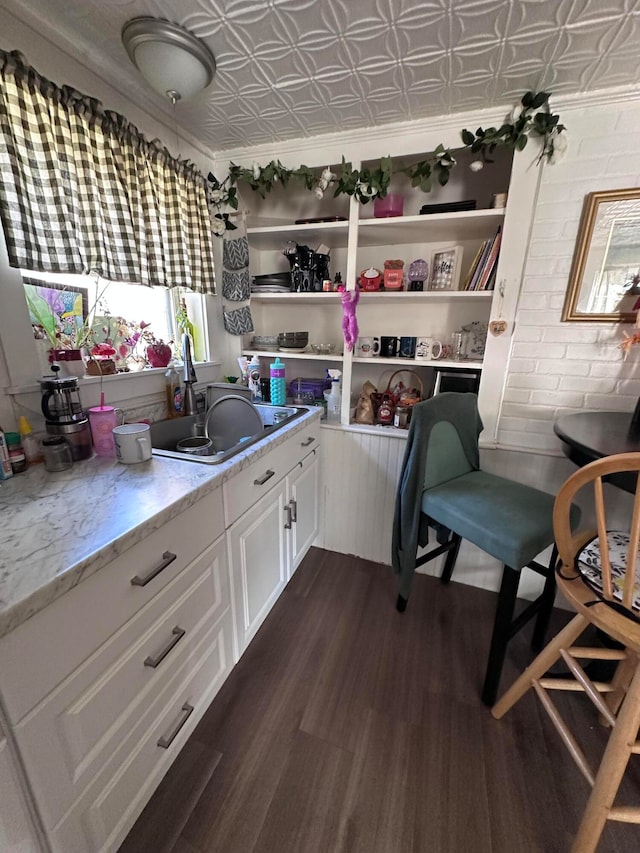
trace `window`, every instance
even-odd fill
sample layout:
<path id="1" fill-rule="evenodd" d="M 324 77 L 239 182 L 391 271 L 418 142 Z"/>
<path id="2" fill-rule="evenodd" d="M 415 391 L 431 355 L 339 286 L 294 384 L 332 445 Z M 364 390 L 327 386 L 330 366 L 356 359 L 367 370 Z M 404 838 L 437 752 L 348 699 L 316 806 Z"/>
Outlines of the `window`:
<path id="1" fill-rule="evenodd" d="M 178 288 L 147 287 L 128 283 L 110 282 L 95 276 L 43 273 L 21 270 L 34 336 L 42 342 L 39 348 L 41 361 L 46 361 L 48 350 L 54 344 L 43 328 L 43 311 L 54 325 L 63 345 L 70 346 L 80 330 L 90 333 L 85 345 L 88 350 L 97 344 L 106 343 L 117 347 L 116 362 L 119 371 L 137 370 L 146 367 L 145 355 L 146 345 L 153 339 L 174 343 L 174 356 L 181 357 L 181 340 L 183 329 L 179 322 L 181 307 L 192 325 L 195 361 L 205 361 L 208 356 L 203 328 L 204 312 L 201 295 Z M 36 304 L 34 298 L 42 300 Z"/>

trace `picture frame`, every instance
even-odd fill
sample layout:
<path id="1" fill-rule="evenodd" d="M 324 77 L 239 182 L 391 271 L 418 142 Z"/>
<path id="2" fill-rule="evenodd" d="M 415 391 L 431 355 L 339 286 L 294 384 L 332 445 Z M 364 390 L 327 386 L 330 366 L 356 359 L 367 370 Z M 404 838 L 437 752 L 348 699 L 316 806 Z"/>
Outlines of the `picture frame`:
<path id="1" fill-rule="evenodd" d="M 442 247 L 431 252 L 430 263 L 429 291 L 458 290 L 461 271 L 462 246 Z"/>
<path id="2" fill-rule="evenodd" d="M 561 319 L 565 322 L 607 322 L 634 323 L 636 319 L 634 308 L 640 298 L 640 188 L 592 192 L 585 196 Z"/>
<path id="3" fill-rule="evenodd" d="M 44 300 L 61 332 L 68 334 L 82 327 L 87 319 L 89 313 L 88 292 L 86 288 L 70 285 L 60 284 L 33 278 L 23 277 L 23 284 L 26 295 Z M 39 324 L 39 319 L 29 310 L 30 321 L 36 334 Z M 33 301 L 28 299 L 27 304 L 33 304 Z"/>

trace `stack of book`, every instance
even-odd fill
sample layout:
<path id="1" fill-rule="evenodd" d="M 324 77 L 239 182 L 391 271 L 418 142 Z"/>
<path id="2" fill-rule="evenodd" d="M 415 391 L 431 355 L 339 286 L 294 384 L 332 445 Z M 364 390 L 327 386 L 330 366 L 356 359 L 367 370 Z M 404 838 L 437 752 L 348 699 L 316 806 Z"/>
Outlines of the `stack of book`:
<path id="1" fill-rule="evenodd" d="M 495 286 L 496 273 L 501 241 L 501 227 L 499 227 L 493 237 L 484 241 L 478 250 L 464 281 L 462 289 L 472 291 L 493 290 Z"/>

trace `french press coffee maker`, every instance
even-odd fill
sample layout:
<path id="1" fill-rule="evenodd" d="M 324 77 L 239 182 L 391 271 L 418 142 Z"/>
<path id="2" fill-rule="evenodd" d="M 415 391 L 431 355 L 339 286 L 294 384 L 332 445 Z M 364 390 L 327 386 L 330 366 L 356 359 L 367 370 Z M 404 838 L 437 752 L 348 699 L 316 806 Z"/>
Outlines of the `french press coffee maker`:
<path id="1" fill-rule="evenodd" d="M 42 392 L 41 409 L 46 421 L 46 432 L 51 435 L 62 435 L 69 443 L 74 461 L 90 458 L 92 454 L 91 436 L 88 418 L 83 410 L 79 394 L 77 377 L 59 377 L 60 366 L 55 363 L 51 365 L 52 375 L 43 377 L 40 382 Z"/>

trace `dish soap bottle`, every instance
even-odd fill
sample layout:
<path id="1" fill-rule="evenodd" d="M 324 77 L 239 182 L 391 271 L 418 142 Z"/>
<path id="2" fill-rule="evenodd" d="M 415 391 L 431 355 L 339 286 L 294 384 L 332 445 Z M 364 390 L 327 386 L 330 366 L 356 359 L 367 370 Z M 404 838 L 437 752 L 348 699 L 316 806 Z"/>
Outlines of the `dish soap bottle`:
<path id="1" fill-rule="evenodd" d="M 28 465 L 29 464 L 39 463 L 43 461 L 43 456 L 40 443 L 33 433 L 32 428 L 27 418 L 22 414 L 19 419 L 18 430 Z"/>
<path id="2" fill-rule="evenodd" d="M 272 405 L 283 406 L 286 402 L 286 390 L 285 365 L 278 356 L 275 362 L 271 363 L 270 368 L 270 396 Z"/>
<path id="3" fill-rule="evenodd" d="M 184 414 L 183 395 L 180 376 L 172 359 L 165 374 L 165 382 L 168 418 L 180 417 Z"/>
<path id="4" fill-rule="evenodd" d="M 331 386 L 330 393 L 327 398 L 327 421 L 331 423 L 339 423 L 341 414 L 341 405 L 340 382 L 341 373 L 339 370 L 329 369 L 327 371 L 328 376 L 331 380 Z"/>
<path id="5" fill-rule="evenodd" d="M 248 366 L 248 385 L 251 392 L 251 397 L 253 402 L 262 402 L 262 395 L 260 383 L 260 360 L 258 356 L 254 354 Z"/>

